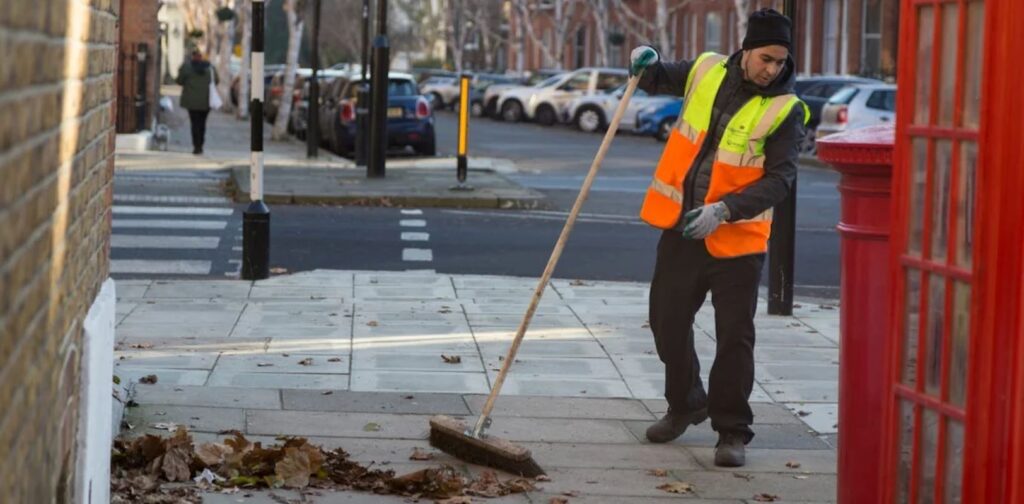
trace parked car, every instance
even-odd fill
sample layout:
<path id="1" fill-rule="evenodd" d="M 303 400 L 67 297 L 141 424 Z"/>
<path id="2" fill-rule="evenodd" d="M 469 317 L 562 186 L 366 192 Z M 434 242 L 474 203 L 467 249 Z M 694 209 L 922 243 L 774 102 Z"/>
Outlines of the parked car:
<path id="1" fill-rule="evenodd" d="M 307 127 L 310 93 L 310 88 L 311 78 L 304 78 L 300 91 L 299 100 L 295 102 L 292 108 L 288 131 L 300 139 L 305 140 Z M 320 102 L 331 80 L 338 77 L 337 72 L 328 72 L 318 71 L 319 91 Z"/>
<path id="2" fill-rule="evenodd" d="M 495 83 L 486 88 L 483 95 L 483 114 L 488 117 L 500 119 L 497 106 L 498 99 L 501 93 L 514 88 L 521 87 L 532 87 L 552 77 L 564 74 L 562 71 L 541 69 L 526 76 L 516 78 L 517 82 L 503 83 Z"/>
<path id="3" fill-rule="evenodd" d="M 639 111 L 636 118 L 636 133 L 644 135 L 651 135 L 660 141 L 667 141 L 671 130 L 681 113 L 683 100 L 677 97 L 665 101 L 649 105 Z"/>
<path id="4" fill-rule="evenodd" d="M 817 129 L 817 139 L 830 134 L 864 127 L 894 122 L 895 118 L 896 96 L 896 86 L 891 84 L 857 84 L 843 88 L 830 98 L 822 110 L 821 121 Z"/>
<path id="5" fill-rule="evenodd" d="M 810 154 L 815 152 L 815 132 L 820 122 L 822 108 L 831 96 L 844 87 L 855 84 L 881 84 L 882 82 L 874 79 L 851 76 L 817 76 L 811 77 L 798 78 L 795 87 L 795 92 L 808 106 L 810 113 L 810 118 L 807 124 L 807 135 L 801 147 L 802 152 Z"/>
<path id="6" fill-rule="evenodd" d="M 458 99 L 460 92 L 459 85 L 460 87 L 459 78 L 455 76 L 432 76 L 419 84 L 419 89 L 421 94 L 427 97 L 433 110 L 440 110 L 450 106 Z"/>
<path id="7" fill-rule="evenodd" d="M 436 141 L 433 112 L 426 97 L 421 95 L 411 74 L 392 72 L 388 75 L 388 97 L 387 120 L 388 147 L 401 147 L 410 146 L 419 154 L 433 156 L 436 152 Z M 335 79 L 329 87 L 330 94 L 326 95 L 321 110 L 322 117 L 326 118 L 321 135 L 321 141 L 326 143 L 329 148 L 340 155 L 349 156 L 354 150 L 357 131 L 356 118 L 357 95 L 359 86 L 362 82 L 361 77 Z"/>
<path id="8" fill-rule="evenodd" d="M 563 112 L 562 121 L 573 125 L 584 132 L 594 132 L 605 128 L 618 107 L 627 85 L 623 85 L 605 92 L 576 98 L 570 102 Z M 648 106 L 674 99 L 670 96 L 664 95 L 649 95 L 641 89 L 636 89 L 620 122 L 620 130 L 635 130 L 638 123 L 636 121 L 638 112 Z"/>
<path id="9" fill-rule="evenodd" d="M 267 65 L 264 69 L 264 97 L 262 97 L 264 103 L 267 103 L 267 96 L 272 78 L 278 72 L 284 70 L 284 65 L 272 64 L 274 65 Z M 232 79 L 232 83 L 230 91 L 230 98 L 232 105 L 238 107 L 238 96 L 240 92 L 240 75 L 236 74 Z"/>
<path id="10" fill-rule="evenodd" d="M 517 122 L 523 120 L 533 120 L 544 125 L 554 125 L 567 105 L 574 99 L 613 89 L 625 83 L 628 78 L 628 71 L 620 68 L 583 68 L 549 80 L 530 88 L 515 88 L 507 90 L 500 95 L 497 104 L 503 119 L 510 122 Z"/>

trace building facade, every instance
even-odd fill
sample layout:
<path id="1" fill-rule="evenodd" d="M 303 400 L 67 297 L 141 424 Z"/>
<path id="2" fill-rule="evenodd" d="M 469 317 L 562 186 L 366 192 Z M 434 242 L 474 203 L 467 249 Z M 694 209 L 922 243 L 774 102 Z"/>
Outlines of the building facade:
<path id="1" fill-rule="evenodd" d="M 151 129 L 160 87 L 160 69 L 162 48 L 157 14 L 161 4 L 156 0 L 112 0 L 121 2 L 121 17 L 119 25 L 118 42 L 118 62 L 119 68 L 117 84 L 118 106 L 116 121 L 117 133 L 132 133 Z"/>
<path id="2" fill-rule="evenodd" d="M 115 0 L 5 0 L 0 11 L 0 138 L 0 354 L 0 497 L 0 503 L 103 502 L 109 488 L 113 331 L 115 305 L 113 282 L 108 279 L 110 239 L 119 2 Z M 96 428 L 105 438 L 88 437 Z M 98 416 L 84 413 L 92 408 L 102 413 Z M 95 364 L 105 358 L 107 366 Z"/>
<path id="3" fill-rule="evenodd" d="M 597 17 L 593 11 L 593 2 L 581 3 L 567 13 L 556 9 L 556 0 L 527 2 L 526 16 L 521 8 L 507 8 L 509 22 L 508 69 L 534 70 L 557 67 L 565 69 L 604 65 L 622 67 L 627 65 L 630 49 L 641 44 L 655 45 L 667 59 L 691 59 L 706 51 L 729 53 L 739 50 L 747 15 L 758 8 L 771 7 L 782 11 L 783 0 L 747 0 L 745 13 L 738 11 L 735 0 L 624 0 L 629 12 L 614 8 L 614 2 L 607 1 L 606 58 L 602 57 Z M 794 19 L 794 51 L 798 73 L 802 75 L 856 74 L 887 79 L 894 79 L 898 28 L 897 0 L 796 0 L 796 15 Z M 664 25 L 670 47 L 661 47 L 656 20 L 659 1 L 664 1 L 667 14 Z M 562 45 L 562 56 L 558 64 L 540 47 L 556 47 Z M 559 32 L 565 35 L 559 42 Z"/>

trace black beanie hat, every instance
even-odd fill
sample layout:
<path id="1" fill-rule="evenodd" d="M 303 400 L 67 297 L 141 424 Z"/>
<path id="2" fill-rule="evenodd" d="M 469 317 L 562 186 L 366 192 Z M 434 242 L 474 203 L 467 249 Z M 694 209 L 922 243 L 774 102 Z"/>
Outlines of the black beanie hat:
<path id="1" fill-rule="evenodd" d="M 772 45 L 782 45 L 791 51 L 791 20 L 779 12 L 769 8 L 764 8 L 751 14 L 748 20 L 746 35 L 742 44 L 742 49 L 747 50 Z"/>

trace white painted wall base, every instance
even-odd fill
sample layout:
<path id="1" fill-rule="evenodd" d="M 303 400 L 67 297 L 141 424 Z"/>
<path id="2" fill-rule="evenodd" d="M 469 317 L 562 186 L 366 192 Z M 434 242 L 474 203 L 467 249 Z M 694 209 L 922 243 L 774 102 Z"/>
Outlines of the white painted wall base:
<path id="1" fill-rule="evenodd" d="M 105 504 L 109 502 L 110 468 L 110 453 L 113 436 L 119 426 L 119 419 L 114 423 L 114 395 L 120 392 L 113 389 L 113 351 L 115 342 L 116 296 L 114 281 L 108 277 L 85 318 L 81 362 L 79 421 L 77 436 L 77 447 L 75 502 L 82 504 Z"/>
<path id="2" fill-rule="evenodd" d="M 146 130 L 136 133 L 124 133 L 116 135 L 115 148 L 115 152 L 142 152 L 150 150 L 152 146 L 152 133 Z"/>

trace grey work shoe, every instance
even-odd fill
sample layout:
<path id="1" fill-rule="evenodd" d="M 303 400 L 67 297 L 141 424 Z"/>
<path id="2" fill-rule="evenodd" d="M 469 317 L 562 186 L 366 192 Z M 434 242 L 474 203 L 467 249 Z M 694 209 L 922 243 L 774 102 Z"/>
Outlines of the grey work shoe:
<path id="1" fill-rule="evenodd" d="M 714 462 L 716 466 L 725 467 L 739 467 L 745 465 L 745 445 L 743 436 L 731 433 L 720 434 L 718 443 L 715 449 L 715 458 Z"/>
<path id="2" fill-rule="evenodd" d="M 706 420 L 708 416 L 706 407 L 701 409 L 687 413 L 679 413 L 675 412 L 670 409 L 662 418 L 653 424 L 647 429 L 646 434 L 647 439 L 653 443 L 663 443 L 671 441 L 681 436 L 690 425 L 696 425 Z"/>

